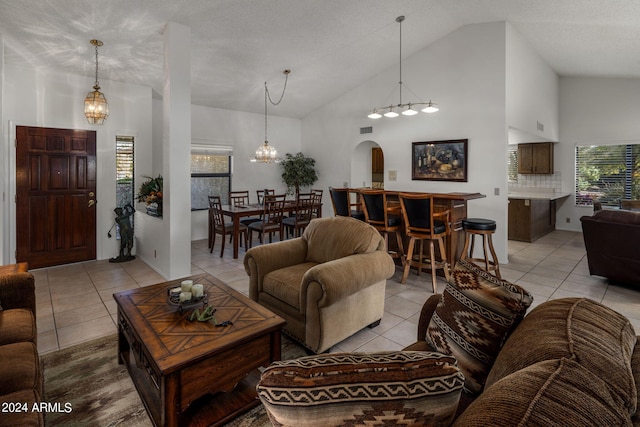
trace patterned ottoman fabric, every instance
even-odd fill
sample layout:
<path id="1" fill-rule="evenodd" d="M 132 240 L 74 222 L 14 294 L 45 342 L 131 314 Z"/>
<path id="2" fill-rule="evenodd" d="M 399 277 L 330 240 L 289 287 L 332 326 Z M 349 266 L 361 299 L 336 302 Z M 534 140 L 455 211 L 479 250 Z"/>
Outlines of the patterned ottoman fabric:
<path id="1" fill-rule="evenodd" d="M 272 363 L 263 373 L 257 387 L 259 397 L 264 405 L 274 426 L 304 427 L 309 426 L 449 426 L 453 420 L 464 382 L 464 378 L 453 357 L 431 352 L 398 352 L 375 353 L 344 353 L 310 356 L 292 360 Z"/>
<path id="2" fill-rule="evenodd" d="M 453 270 L 451 279 L 446 287 L 431 319 L 428 327 L 426 340 L 434 350 L 454 356 L 465 377 L 465 391 L 476 396 L 482 391 L 488 374 L 501 348 L 509 335 L 522 319 L 533 300 L 531 294 L 519 286 L 497 278 L 481 269 L 474 264 L 460 259 Z"/>

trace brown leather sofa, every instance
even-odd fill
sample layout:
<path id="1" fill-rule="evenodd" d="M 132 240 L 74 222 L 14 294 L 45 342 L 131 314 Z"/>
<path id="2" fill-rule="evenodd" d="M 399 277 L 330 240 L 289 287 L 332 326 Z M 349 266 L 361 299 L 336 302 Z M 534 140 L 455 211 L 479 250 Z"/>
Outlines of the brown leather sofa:
<path id="1" fill-rule="evenodd" d="M 337 216 L 312 220 L 301 237 L 249 249 L 244 256 L 244 269 L 250 277 L 249 297 L 287 320 L 285 332 L 316 353 L 321 353 L 367 326 L 380 321 L 384 312 L 386 279 L 394 275 L 395 267 L 393 261 L 386 251 L 384 239 L 374 227 L 354 218 Z"/>
<path id="2" fill-rule="evenodd" d="M 640 212 L 624 210 L 598 210 L 591 216 L 584 216 L 580 218 L 582 224 L 583 236 L 585 244 L 590 274 L 602 276 L 614 281 L 637 286 L 640 282 Z"/>
<path id="3" fill-rule="evenodd" d="M 24 264 L 0 267 L 0 347 L 0 426 L 44 426 L 43 413 L 38 409 L 43 393 L 43 381 L 37 348 L 36 309 L 34 277 L 26 271 Z"/>

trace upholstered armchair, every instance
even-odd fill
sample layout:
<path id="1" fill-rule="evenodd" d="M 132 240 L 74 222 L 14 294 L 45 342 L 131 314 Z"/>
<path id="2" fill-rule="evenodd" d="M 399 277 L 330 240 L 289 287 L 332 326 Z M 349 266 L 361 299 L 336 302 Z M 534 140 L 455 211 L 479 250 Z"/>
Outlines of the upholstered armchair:
<path id="1" fill-rule="evenodd" d="M 386 280 L 394 274 L 395 265 L 385 249 L 384 240 L 375 228 L 361 221 L 348 217 L 330 217 L 312 220 L 301 237 L 248 249 L 244 258 L 245 269 L 250 278 L 249 297 L 288 321 L 284 331 L 316 353 L 324 352 L 336 344 L 367 326 L 377 324 L 383 316 Z"/>

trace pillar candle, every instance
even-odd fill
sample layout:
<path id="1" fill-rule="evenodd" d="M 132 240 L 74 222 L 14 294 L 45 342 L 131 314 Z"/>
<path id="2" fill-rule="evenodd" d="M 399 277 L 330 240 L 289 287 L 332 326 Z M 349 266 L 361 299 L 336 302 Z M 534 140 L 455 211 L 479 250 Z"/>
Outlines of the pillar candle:
<path id="1" fill-rule="evenodd" d="M 195 298 L 200 298 L 202 297 L 204 292 L 203 285 L 201 284 L 194 284 L 191 289 L 192 292 L 192 296 Z"/>

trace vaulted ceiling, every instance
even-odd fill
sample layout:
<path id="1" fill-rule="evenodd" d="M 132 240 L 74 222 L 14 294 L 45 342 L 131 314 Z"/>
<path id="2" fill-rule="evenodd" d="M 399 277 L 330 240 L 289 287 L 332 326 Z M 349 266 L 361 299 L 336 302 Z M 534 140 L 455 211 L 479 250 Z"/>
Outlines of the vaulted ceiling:
<path id="1" fill-rule="evenodd" d="M 640 2 L 634 0 L 258 0 L 0 0 L 0 29 L 4 42 L 5 63 L 35 67 L 50 67 L 59 72 L 94 77 L 94 51 L 88 40 L 96 38 L 105 42 L 100 49 L 100 79 L 148 85 L 159 95 L 162 91 L 163 55 L 163 30 L 167 22 L 181 23 L 192 30 L 192 104 L 259 113 L 263 111 L 263 85 L 266 80 L 274 92 L 279 92 L 282 84 L 282 69 L 292 69 L 285 101 L 269 113 L 292 117 L 302 117 L 368 79 L 398 63 L 399 28 L 394 18 L 406 15 L 403 25 L 403 57 L 409 56 L 463 25 L 508 20 L 559 75 L 602 76 L 640 78 Z"/>

